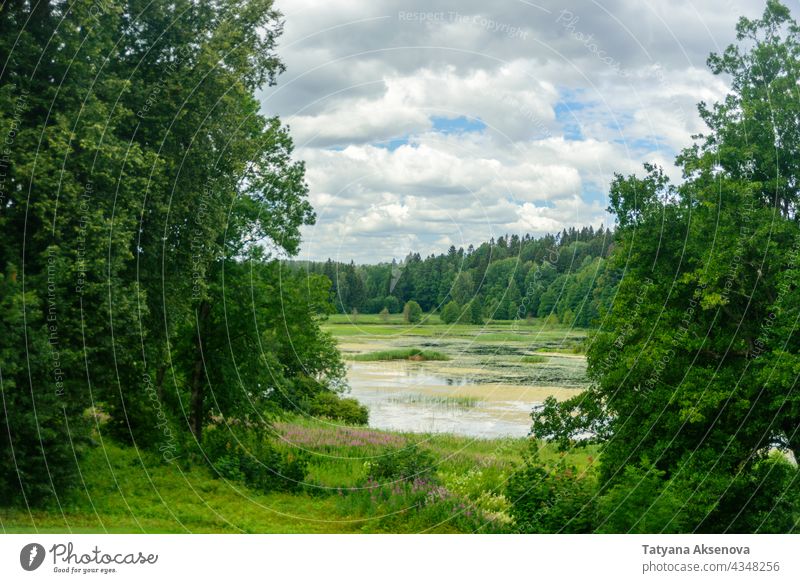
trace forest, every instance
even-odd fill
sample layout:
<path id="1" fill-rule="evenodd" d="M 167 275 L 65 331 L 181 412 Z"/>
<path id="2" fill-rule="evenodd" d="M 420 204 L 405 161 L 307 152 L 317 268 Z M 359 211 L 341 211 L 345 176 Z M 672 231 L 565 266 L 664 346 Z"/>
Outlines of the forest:
<path id="1" fill-rule="evenodd" d="M 551 322 L 580 327 L 589 327 L 597 322 L 601 309 L 610 305 L 620 275 L 608 269 L 608 257 L 613 248 L 614 232 L 601 226 L 596 231 L 590 226 L 579 229 L 572 227 L 557 234 L 535 238 L 528 234 L 504 236 L 467 249 L 450 247 L 447 252 L 422 258 L 419 253 L 410 253 L 399 262 L 357 266 L 353 263 L 296 261 L 290 265 L 299 272 L 327 276 L 331 286 L 332 303 L 340 313 L 392 314 L 401 312 L 408 301 L 416 302 L 424 312 L 439 312 L 446 322 L 480 323 L 486 320 L 514 320 L 532 318 L 549 318 Z"/>

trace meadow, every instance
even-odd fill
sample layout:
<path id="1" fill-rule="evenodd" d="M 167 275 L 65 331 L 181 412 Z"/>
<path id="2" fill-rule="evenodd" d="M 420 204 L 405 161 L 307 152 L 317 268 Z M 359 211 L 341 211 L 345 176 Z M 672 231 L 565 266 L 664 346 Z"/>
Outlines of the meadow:
<path id="1" fill-rule="evenodd" d="M 96 434 L 97 447 L 91 448 L 80 464 L 81 488 L 41 510 L 0 509 L 0 529 L 5 532 L 213 533 L 506 532 L 511 526 L 505 483 L 533 447 L 545 461 L 558 459 L 553 447 L 526 439 L 529 408 L 516 412 L 523 424 L 522 435 L 487 438 L 439 432 L 391 431 L 373 427 L 351 426 L 327 420 L 281 415 L 274 424 L 271 442 L 282 455 L 305 459 L 305 478 L 289 491 L 260 491 L 230 477 L 222 467 L 210 468 L 196 452 L 168 464 L 154 453 L 121 446 Z M 474 414 L 495 415 L 492 404 L 515 398 L 521 389 L 538 399 L 545 395 L 578 390 L 583 376 L 583 331 L 544 325 L 543 321 L 491 322 L 485 325 L 445 325 L 434 314 L 415 326 L 405 323 L 401 316 L 333 315 L 323 324 L 335 337 L 351 369 L 351 384 L 358 385 L 352 366 L 365 367 L 389 378 L 384 403 L 416 418 L 431 410 L 464 417 L 466 427 Z M 568 456 L 569 463 L 585 469 L 592 461 L 592 449 Z M 403 371 L 400 378 L 416 380 L 412 385 L 393 384 L 392 370 Z M 431 385 L 438 376 L 452 383 L 445 393 Z M 534 388 L 523 386 L 536 373 L 541 377 Z"/>
<path id="2" fill-rule="evenodd" d="M 521 461 L 530 444 L 526 439 L 483 440 L 451 435 L 392 433 L 307 419 L 291 419 L 276 424 L 280 447 L 293 452 L 304 451 L 309 459 L 307 478 L 297 492 L 260 492 L 221 477 L 207 467 L 184 460 L 167 464 L 154 454 L 120 446 L 105 439 L 101 447 L 93 448 L 81 462 L 82 489 L 43 510 L 0 509 L 0 529 L 6 533 L 238 533 L 501 532 L 508 526 L 507 501 L 502 493 L 507 479 Z M 368 477 L 371 464 L 399 450 L 411 449 L 432 462 L 429 470 L 410 480 L 392 479 L 371 483 Z M 569 457 L 572 464 L 585 468 L 591 462 L 591 451 Z M 539 450 L 544 459 L 555 459 L 558 455 L 546 445 Z"/>

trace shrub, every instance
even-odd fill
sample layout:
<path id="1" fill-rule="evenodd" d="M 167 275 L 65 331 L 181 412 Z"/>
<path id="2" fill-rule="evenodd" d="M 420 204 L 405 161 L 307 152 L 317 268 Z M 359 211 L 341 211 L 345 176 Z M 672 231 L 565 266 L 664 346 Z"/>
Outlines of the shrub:
<path id="1" fill-rule="evenodd" d="M 248 486 L 263 492 L 278 491 L 295 491 L 300 490 L 305 479 L 308 460 L 305 455 L 293 452 L 285 453 L 278 451 L 263 432 L 253 428 L 244 429 L 225 427 L 214 427 L 206 431 L 203 438 L 203 453 L 214 471 L 219 477 L 244 483 Z"/>
<path id="2" fill-rule="evenodd" d="M 400 312 L 401 308 L 401 304 L 397 297 L 390 295 L 384 299 L 384 306 L 390 313 L 395 314 Z"/>
<path id="3" fill-rule="evenodd" d="M 390 313 L 387 307 L 384 307 L 380 312 L 380 317 L 383 322 L 388 322 L 390 314 Z"/>
<path id="4" fill-rule="evenodd" d="M 457 322 L 461 313 L 461 309 L 459 305 L 454 301 L 450 301 L 444 308 L 441 314 L 441 319 L 444 323 L 448 324 L 452 324 Z"/>
<path id="5" fill-rule="evenodd" d="M 406 322 L 412 324 L 420 322 L 422 320 L 423 312 L 420 306 L 416 301 L 410 300 L 404 305 L 403 315 Z"/>
<path id="6" fill-rule="evenodd" d="M 508 482 L 506 496 L 511 505 L 510 513 L 515 522 L 516 531 L 526 533 L 588 533 L 593 531 L 593 499 L 596 492 L 596 483 L 592 476 L 578 474 L 576 468 L 567 466 L 563 461 L 552 467 L 542 463 L 535 453 L 526 459 L 524 466 L 512 475 Z"/>
<path id="7" fill-rule="evenodd" d="M 341 421 L 348 424 L 357 425 L 366 425 L 368 422 L 369 412 L 367 408 L 359 403 L 356 399 L 348 398 L 341 398 L 333 392 L 328 391 L 317 394 L 310 405 L 309 410 L 310 415 L 317 417 L 322 417 Z"/>
<path id="8" fill-rule="evenodd" d="M 668 481 L 664 479 L 665 473 L 645 463 L 641 466 L 627 465 L 620 478 L 598 499 L 597 506 L 596 531 L 602 533 L 671 533 L 690 532 L 683 509 L 684 505 L 675 488 L 670 488 Z"/>
<path id="9" fill-rule="evenodd" d="M 373 461 L 368 462 L 367 470 L 369 478 L 376 481 L 381 480 L 408 480 L 428 478 L 433 474 L 435 459 L 429 451 L 421 449 L 414 444 L 403 448 L 392 450 Z"/>

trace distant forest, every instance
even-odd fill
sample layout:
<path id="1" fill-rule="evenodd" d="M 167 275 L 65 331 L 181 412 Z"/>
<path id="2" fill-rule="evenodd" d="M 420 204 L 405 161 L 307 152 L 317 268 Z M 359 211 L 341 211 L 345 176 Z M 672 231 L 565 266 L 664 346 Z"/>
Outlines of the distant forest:
<path id="1" fill-rule="evenodd" d="M 439 312 L 445 321 L 478 323 L 484 319 L 507 320 L 537 317 L 572 326 L 590 327 L 600 314 L 601 307 L 609 305 L 620 276 L 618 272 L 610 268 L 607 260 L 613 243 L 613 231 L 601 227 L 597 230 L 590 226 L 579 229 L 571 228 L 558 234 L 535 238 L 529 235 L 506 235 L 467 249 L 451 247 L 444 253 L 423 258 L 419 253 L 412 253 L 400 262 L 394 261 L 370 265 L 336 262 L 330 259 L 324 262 L 294 261 L 292 265 L 311 274 L 320 274 L 330 278 L 333 303 L 340 313 L 400 313 L 407 301 L 415 301 L 426 312 Z"/>

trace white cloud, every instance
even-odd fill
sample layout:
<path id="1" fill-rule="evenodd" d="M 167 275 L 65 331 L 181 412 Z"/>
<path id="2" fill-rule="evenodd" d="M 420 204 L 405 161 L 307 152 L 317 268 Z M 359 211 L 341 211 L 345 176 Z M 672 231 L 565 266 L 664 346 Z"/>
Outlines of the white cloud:
<path id="1" fill-rule="evenodd" d="M 507 2 L 495 6 L 482 0 L 335 0 L 322 4 L 313 0 L 277 0 L 286 17 L 286 33 L 278 52 L 289 68 L 277 87 L 266 88 L 263 97 L 265 111 L 279 114 L 291 127 L 299 158 L 305 160 L 312 201 L 318 213 L 318 224 L 305 230 L 304 255 L 316 258 L 337 257 L 344 260 L 371 261 L 402 257 L 407 251 L 444 252 L 447 246 L 476 244 L 505 232 L 549 233 L 572 225 L 607 223 L 604 196 L 614 172 L 638 172 L 643 161 L 657 161 L 679 178 L 670 165 L 675 153 L 702 129 L 695 103 L 720 99 L 726 92 L 725 80 L 712 75 L 704 66 L 708 52 L 721 50 L 734 39 L 735 14 L 757 15 L 764 8 L 746 0 L 727 0 L 725 7 L 682 0 L 670 3 L 612 0 L 570 8 L 572 19 L 566 24 L 559 1 Z M 482 121 L 483 131 L 444 131 L 440 118 Z"/>

